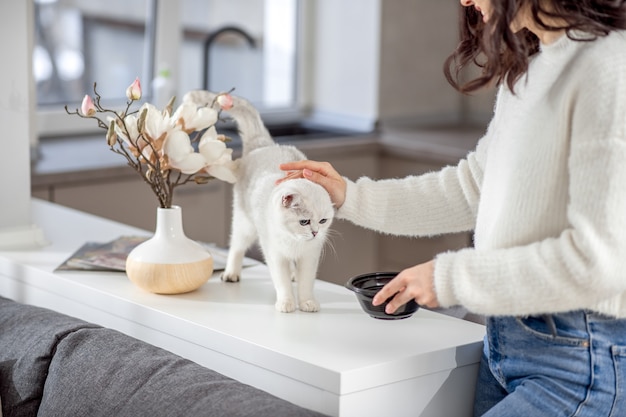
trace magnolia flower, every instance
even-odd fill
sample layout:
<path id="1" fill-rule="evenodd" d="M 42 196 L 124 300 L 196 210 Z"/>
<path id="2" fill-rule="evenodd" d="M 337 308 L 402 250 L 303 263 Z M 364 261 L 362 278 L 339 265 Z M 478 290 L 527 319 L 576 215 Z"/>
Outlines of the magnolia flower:
<path id="1" fill-rule="evenodd" d="M 145 103 L 139 110 L 140 117 L 145 110 L 146 114 L 144 128 L 144 133 L 150 141 L 155 141 L 163 140 L 167 134 L 173 127 L 172 119 L 168 116 L 166 112 L 162 112 L 153 105 L 149 103 Z"/>
<path id="2" fill-rule="evenodd" d="M 101 107 L 99 95 L 94 84 L 95 99 L 88 95 L 84 97 L 81 107 L 73 112 L 65 110 L 70 114 L 96 119 L 100 127 L 106 129 L 106 141 L 111 150 L 125 157 L 129 165 L 149 184 L 159 201 L 160 207 L 167 208 L 172 206 L 173 192 L 175 187 L 189 183 L 203 184 L 214 178 L 233 183 L 237 180 L 235 175 L 236 161 L 232 160 L 232 149 L 227 149 L 223 135 L 218 135 L 215 126 L 218 120 L 220 111 L 232 108 L 234 99 L 228 93 L 218 95 L 216 100 L 201 107 L 186 101 L 173 112 L 174 97 L 162 111 L 149 103 L 145 103 L 136 110 L 132 109 L 133 103 L 141 98 L 141 87 L 138 77 L 126 90 L 128 100 L 126 109 L 121 112 Z"/>
<path id="3" fill-rule="evenodd" d="M 96 109 L 92 99 L 89 95 L 85 95 L 82 102 L 81 107 L 81 113 L 85 116 L 90 117 L 96 114 Z"/>
<path id="4" fill-rule="evenodd" d="M 226 110 L 226 111 L 232 108 L 233 106 L 233 99 L 231 95 L 227 93 L 224 93 L 217 96 L 217 103 L 220 105 L 221 109 Z"/>
<path id="5" fill-rule="evenodd" d="M 219 140 L 217 133 L 214 127 L 210 127 L 200 140 L 198 152 L 195 152 L 190 140 L 188 134 L 181 130 L 173 130 L 167 137 L 164 144 L 163 151 L 168 159 L 169 166 L 180 171 L 185 174 L 191 175 L 199 172 L 203 170 L 216 178 L 232 183 L 236 180 L 233 172 L 232 149 L 228 149 L 223 141 Z"/>
<path id="6" fill-rule="evenodd" d="M 218 118 L 218 114 L 215 109 L 208 107 L 201 107 L 199 108 L 194 104 L 188 102 L 180 105 L 175 112 L 172 117 L 173 122 L 182 126 L 182 129 L 187 132 L 199 131 L 215 124 Z"/>
<path id="7" fill-rule="evenodd" d="M 129 100 L 134 100 L 132 101 L 139 100 L 142 96 L 142 92 L 139 78 L 137 77 L 133 83 L 128 87 L 126 91 L 126 95 Z"/>
<path id="8" fill-rule="evenodd" d="M 226 147 L 224 141 L 220 140 L 215 127 L 212 126 L 204 133 L 200 140 L 198 149 L 200 154 L 205 158 L 207 165 L 204 170 L 214 177 L 227 182 L 232 183 L 236 183 L 236 178 L 234 174 L 234 170 L 235 166 L 232 160 L 232 149 Z"/>
<path id="9" fill-rule="evenodd" d="M 166 138 L 164 143 L 163 150 L 164 154 L 168 156 L 168 162 L 170 167 L 180 170 L 182 173 L 190 175 L 198 172 L 206 166 L 206 161 L 203 155 L 195 152 L 188 134 L 182 130 L 178 129 L 170 132 Z"/>
<path id="10" fill-rule="evenodd" d="M 229 156 L 227 161 L 225 160 L 219 163 L 214 164 L 207 167 L 205 171 L 212 176 L 223 181 L 233 184 L 237 181 L 237 179 L 234 173 L 235 172 L 236 162 L 232 160 L 230 156 Z"/>
<path id="11" fill-rule="evenodd" d="M 109 124 L 112 121 L 116 122 L 114 127 L 115 131 L 120 138 L 126 143 L 135 156 L 139 156 L 138 141 L 140 133 L 138 129 L 137 118 L 134 114 L 125 117 L 122 124 L 118 122 L 115 118 L 109 116 Z"/>
<path id="12" fill-rule="evenodd" d="M 115 131 L 122 139 L 126 144 L 135 157 L 141 156 L 145 159 L 154 162 L 153 151 L 160 152 L 162 148 L 164 140 L 167 134 L 172 128 L 169 117 L 163 114 L 151 104 L 145 103 L 139 110 L 138 115 L 134 114 L 127 115 L 122 122 L 118 121 L 115 126 Z M 139 126 L 143 114 L 143 126 Z M 114 119 L 109 117 L 109 121 Z"/>

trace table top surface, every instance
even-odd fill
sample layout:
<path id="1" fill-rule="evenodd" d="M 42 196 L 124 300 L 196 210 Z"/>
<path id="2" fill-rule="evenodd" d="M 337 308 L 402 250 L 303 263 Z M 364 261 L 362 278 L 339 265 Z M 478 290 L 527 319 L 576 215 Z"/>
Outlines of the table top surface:
<path id="1" fill-rule="evenodd" d="M 216 272 L 202 288 L 191 293 L 178 295 L 155 295 L 133 286 L 124 273 L 81 271 L 53 271 L 86 241 L 106 242 L 125 235 L 150 235 L 148 232 L 71 209 L 34 199 L 32 205 L 33 219 L 50 244 L 38 249 L 17 251 L 0 251 L 0 276 L 16 276 L 29 284 L 80 302 L 127 320 L 142 324 L 185 340 L 339 394 L 343 394 L 478 362 L 485 330 L 484 326 L 423 309 L 411 317 L 403 320 L 377 320 L 364 313 L 353 293 L 341 286 L 323 281 L 316 282 L 316 294 L 322 309 L 316 313 L 280 313 L 274 309 L 275 294 L 267 267 L 259 264 L 245 268 L 240 283 L 223 283 Z"/>

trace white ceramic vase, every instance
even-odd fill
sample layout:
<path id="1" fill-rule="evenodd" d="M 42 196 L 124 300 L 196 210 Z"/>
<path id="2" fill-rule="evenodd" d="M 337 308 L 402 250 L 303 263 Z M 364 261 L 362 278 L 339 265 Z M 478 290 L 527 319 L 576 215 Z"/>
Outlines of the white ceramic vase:
<path id="1" fill-rule="evenodd" d="M 155 233 L 153 237 L 135 247 L 129 254 L 126 261 L 126 272 L 129 279 L 140 288 L 153 293 L 162 294 L 178 294 L 192 291 L 200 287 L 209 279 L 213 272 L 213 259 L 208 250 L 185 235 L 182 222 L 182 210 L 178 205 L 170 208 L 158 208 Z"/>

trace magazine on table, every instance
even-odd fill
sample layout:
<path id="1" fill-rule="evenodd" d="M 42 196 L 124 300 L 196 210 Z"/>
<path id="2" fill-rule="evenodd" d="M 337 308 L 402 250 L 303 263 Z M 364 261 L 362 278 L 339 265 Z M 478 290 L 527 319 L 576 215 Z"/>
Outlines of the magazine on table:
<path id="1" fill-rule="evenodd" d="M 122 236 L 114 240 L 106 243 L 96 242 L 86 242 L 54 271 L 87 270 L 94 271 L 125 272 L 125 267 L 126 259 L 131 250 L 141 243 L 147 240 L 149 237 L 141 236 Z M 228 251 L 228 249 L 221 248 L 214 244 L 198 242 L 209 250 L 213 258 L 214 264 L 214 271 L 220 271 L 225 268 Z M 244 266 L 249 266 L 258 264 L 259 262 L 249 258 L 244 258 Z"/>

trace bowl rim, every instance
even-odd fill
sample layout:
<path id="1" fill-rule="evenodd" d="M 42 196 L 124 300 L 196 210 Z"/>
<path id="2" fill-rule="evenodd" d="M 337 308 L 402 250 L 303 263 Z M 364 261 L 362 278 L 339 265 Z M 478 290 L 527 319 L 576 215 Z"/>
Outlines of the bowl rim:
<path id="1" fill-rule="evenodd" d="M 356 282 L 367 279 L 372 279 L 378 277 L 390 278 L 392 279 L 399 274 L 399 272 L 384 271 L 380 272 L 373 272 L 357 275 L 348 280 L 345 286 L 347 289 L 355 293 L 363 311 L 370 316 L 376 319 L 387 320 L 394 320 L 407 318 L 412 316 L 421 307 L 414 299 L 410 300 L 402 306 L 402 311 L 392 314 L 388 314 L 384 312 L 370 310 L 366 304 L 370 304 L 373 297 L 380 289 L 365 289 L 357 287 L 353 284 Z M 390 300 L 386 300 L 384 304 L 385 304 Z"/>
<path id="2" fill-rule="evenodd" d="M 373 290 L 368 290 L 355 286 L 354 283 L 365 279 L 370 279 L 380 277 L 388 277 L 392 279 L 399 274 L 399 272 L 385 271 L 380 272 L 373 272 L 361 274 L 353 277 L 349 279 L 345 286 L 348 289 L 356 293 L 367 295 Z M 377 290 L 374 292 L 378 292 Z"/>

